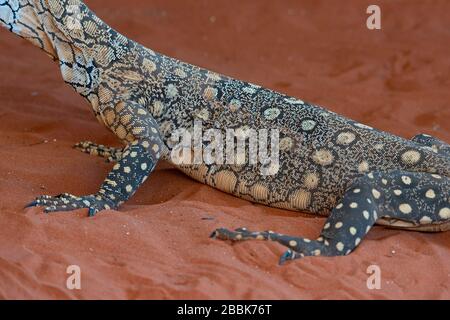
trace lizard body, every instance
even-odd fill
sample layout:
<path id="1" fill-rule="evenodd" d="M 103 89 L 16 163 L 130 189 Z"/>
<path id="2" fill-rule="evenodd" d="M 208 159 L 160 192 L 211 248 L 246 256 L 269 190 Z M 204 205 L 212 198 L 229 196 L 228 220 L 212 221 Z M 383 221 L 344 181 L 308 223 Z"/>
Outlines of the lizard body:
<path id="1" fill-rule="evenodd" d="M 408 140 L 372 128 L 334 113 L 316 105 L 252 84 L 241 81 L 159 54 L 121 35 L 103 22 L 79 0 L 0 0 L 0 24 L 39 47 L 59 63 L 63 79 L 90 103 L 98 120 L 109 128 L 126 145 L 122 150 L 84 142 L 75 145 L 81 151 L 102 156 L 116 163 L 96 194 L 80 197 L 67 194 L 39 197 L 31 205 L 44 206 L 46 212 L 89 208 L 90 216 L 104 209 L 115 209 L 130 198 L 149 175 L 160 158 L 165 159 L 196 180 L 244 199 L 274 207 L 329 216 L 320 237 L 315 240 L 287 236 L 272 232 L 251 232 L 242 228 L 232 231 L 220 228 L 213 233 L 214 237 L 236 241 L 250 239 L 275 240 L 290 248 L 280 261 L 311 255 L 339 255 L 351 253 L 375 223 L 412 230 L 441 231 L 450 227 L 450 145 L 427 135 L 420 135 Z M 274 150 L 279 148 L 279 161 L 263 163 L 213 163 L 183 164 L 174 163 L 171 154 L 175 147 L 172 133 L 181 128 L 193 133 L 195 121 L 201 121 L 203 129 L 215 129 L 223 135 L 231 128 L 245 140 L 251 129 L 272 129 L 278 132 L 279 142 Z M 248 160 L 250 153 L 246 151 L 241 157 Z M 207 141 L 201 141 L 202 147 L 207 148 Z M 263 168 L 268 174 L 261 174 Z"/>

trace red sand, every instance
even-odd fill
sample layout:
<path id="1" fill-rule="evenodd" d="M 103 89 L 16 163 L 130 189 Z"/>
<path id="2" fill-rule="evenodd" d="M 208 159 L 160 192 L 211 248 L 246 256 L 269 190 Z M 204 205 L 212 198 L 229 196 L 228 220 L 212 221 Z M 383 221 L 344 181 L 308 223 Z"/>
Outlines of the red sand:
<path id="1" fill-rule="evenodd" d="M 97 123 L 85 102 L 61 81 L 57 66 L 29 43 L 1 29 L 0 38 L 0 298 L 244 298 L 284 298 L 450 298 L 450 233 L 428 234 L 374 228 L 359 248 L 347 258 L 306 258 L 279 268 L 277 261 L 284 248 L 274 243 L 251 242 L 233 245 L 209 239 L 210 232 L 217 227 L 247 227 L 254 230 L 272 229 L 283 233 L 313 237 L 319 233 L 324 219 L 252 204 L 195 182 L 163 163 L 133 199 L 116 212 L 104 212 L 93 218 L 86 218 L 86 210 L 46 215 L 36 208 L 23 211 L 22 206 L 38 195 L 66 192 L 85 194 L 96 192 L 111 165 L 70 148 L 76 142 L 89 139 L 104 144 L 118 144 L 114 136 Z M 366 7 L 374 1 L 270 1 L 155 0 L 151 1 L 89 1 L 89 5 L 107 22 L 128 36 L 162 53 L 326 106 L 335 111 L 381 129 L 407 137 L 423 131 L 450 142 L 450 49 L 448 19 L 450 4 L 447 0 L 428 2 L 418 1 L 377 1 L 382 7 L 382 31 L 370 31 L 365 27 Z M 66 290 L 66 267 L 73 264 L 80 265 L 82 273 L 82 290 Z M 372 264 L 380 265 L 382 273 L 382 290 L 368 290 L 366 268 Z"/>

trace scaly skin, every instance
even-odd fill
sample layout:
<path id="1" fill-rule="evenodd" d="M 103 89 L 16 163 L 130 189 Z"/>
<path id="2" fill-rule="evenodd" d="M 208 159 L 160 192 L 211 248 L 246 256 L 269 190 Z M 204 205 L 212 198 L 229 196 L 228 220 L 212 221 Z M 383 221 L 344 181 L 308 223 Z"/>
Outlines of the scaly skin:
<path id="1" fill-rule="evenodd" d="M 261 164 L 212 164 L 178 165 L 179 169 L 195 179 L 241 198 L 275 207 L 329 216 L 320 237 L 315 240 L 286 236 L 271 232 L 251 232 L 241 228 L 235 231 L 220 229 L 213 232 L 212 237 L 236 241 L 250 239 L 275 240 L 290 248 L 280 262 L 308 255 L 344 255 L 355 249 L 375 222 L 401 228 L 426 231 L 446 230 L 450 217 L 450 145 L 426 135 L 419 135 L 410 141 L 366 126 L 304 101 L 209 71 L 154 52 L 126 38 L 106 25 L 79 0 L 0 0 L 0 24 L 39 47 L 59 63 L 64 80 L 90 103 L 98 120 L 109 128 L 126 146 L 122 149 L 99 146 L 90 142 L 79 143 L 75 147 L 85 152 L 105 157 L 110 161 L 117 162 L 96 194 L 79 197 L 67 194 L 39 197 L 30 206 L 43 206 L 47 212 L 88 208 L 91 216 L 103 209 L 114 209 L 130 198 L 151 172 L 160 158 L 171 161 L 170 153 L 175 144 L 170 138 L 177 129 L 185 128 L 192 132 L 195 119 L 202 122 L 203 130 L 218 129 L 224 134 L 227 128 L 239 129 L 238 135 L 245 136 L 249 129 L 277 129 L 280 136 L 280 154 L 279 167 L 273 163 L 263 165 L 272 175 L 261 175 Z"/>

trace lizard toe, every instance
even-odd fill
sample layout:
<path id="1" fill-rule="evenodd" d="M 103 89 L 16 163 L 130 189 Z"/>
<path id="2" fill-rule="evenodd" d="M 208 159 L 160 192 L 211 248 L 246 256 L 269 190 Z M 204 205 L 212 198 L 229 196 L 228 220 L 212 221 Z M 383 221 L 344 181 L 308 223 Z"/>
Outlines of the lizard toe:
<path id="1" fill-rule="evenodd" d="M 279 265 L 282 265 L 289 261 L 301 258 L 305 257 L 304 256 L 304 254 L 288 249 L 287 251 L 282 254 L 279 260 Z"/>
<path id="2" fill-rule="evenodd" d="M 215 238 L 221 240 L 225 240 L 223 241 L 229 240 L 234 241 L 238 241 L 242 239 L 242 235 L 240 232 L 232 231 L 229 230 L 225 228 L 218 228 L 220 229 L 216 229 L 211 235 L 211 238 Z"/>

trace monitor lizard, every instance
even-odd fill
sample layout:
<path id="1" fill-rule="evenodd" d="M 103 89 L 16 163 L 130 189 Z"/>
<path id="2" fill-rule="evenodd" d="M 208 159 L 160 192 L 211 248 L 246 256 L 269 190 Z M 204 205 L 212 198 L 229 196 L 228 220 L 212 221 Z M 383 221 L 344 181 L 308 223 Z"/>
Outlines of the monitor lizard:
<path id="1" fill-rule="evenodd" d="M 86 141 L 74 145 L 80 151 L 104 157 L 115 164 L 96 194 L 77 196 L 65 193 L 55 196 L 42 195 L 27 206 L 43 206 L 45 212 L 66 211 L 87 207 L 90 217 L 105 209 L 116 209 L 133 195 L 154 169 L 160 158 L 172 162 L 173 133 L 180 128 L 192 130 L 194 121 L 201 121 L 204 129 L 213 128 L 223 131 L 231 127 L 244 135 L 250 129 L 276 129 L 279 134 L 279 160 L 278 164 L 218 163 L 175 164 L 179 169 L 196 180 L 241 198 L 274 207 L 328 216 L 319 238 L 313 239 L 285 235 L 271 231 L 253 232 L 243 228 L 232 230 L 221 228 L 214 231 L 211 236 L 222 240 L 241 241 L 252 239 L 277 241 L 289 249 L 280 257 L 280 263 L 306 256 L 332 256 L 347 255 L 356 248 L 375 223 L 391 227 L 422 231 L 445 231 L 450 227 L 450 145 L 426 134 L 420 134 L 409 140 L 375 129 L 334 113 L 314 104 L 176 60 L 144 47 L 115 31 L 100 19 L 81 0 L 0 0 L 0 25 L 36 45 L 59 64 L 63 79 L 91 105 L 98 121 L 110 129 L 123 143 L 124 148 L 113 148 Z M 272 174 L 260 174 L 263 166 Z"/>

